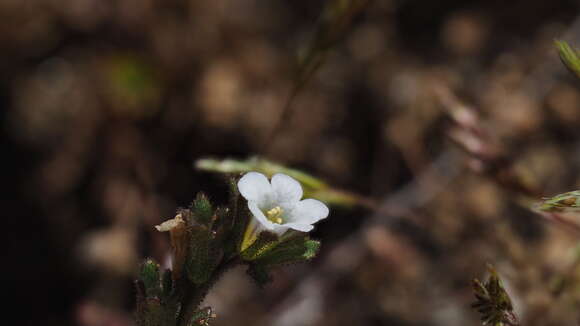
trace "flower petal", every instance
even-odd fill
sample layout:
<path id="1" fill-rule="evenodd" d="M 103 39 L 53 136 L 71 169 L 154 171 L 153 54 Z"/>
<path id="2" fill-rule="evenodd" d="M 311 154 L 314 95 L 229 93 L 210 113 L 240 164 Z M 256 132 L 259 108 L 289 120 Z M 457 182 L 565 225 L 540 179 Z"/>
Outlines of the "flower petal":
<path id="1" fill-rule="evenodd" d="M 285 202 L 298 202 L 302 198 L 303 194 L 302 187 L 298 181 L 287 175 L 280 173 L 273 175 L 271 182 L 273 191 L 276 197 L 276 201 L 280 203 Z"/>
<path id="2" fill-rule="evenodd" d="M 263 174 L 255 172 L 249 172 L 244 175 L 238 182 L 238 188 L 240 193 L 246 200 L 251 201 L 255 201 L 260 205 L 264 202 L 270 200 L 269 198 L 272 191 L 272 188 L 269 181 Z"/>
<path id="3" fill-rule="evenodd" d="M 288 224 L 284 224 L 284 226 L 288 227 L 288 228 L 303 232 L 310 232 L 314 227 L 313 225 L 301 223 L 286 223 Z"/>
<path id="4" fill-rule="evenodd" d="M 271 230 L 279 236 L 283 235 L 284 233 L 288 231 L 289 228 L 287 224 L 273 224 L 273 230 Z"/>
<path id="5" fill-rule="evenodd" d="M 254 201 L 248 201 L 248 207 L 250 210 L 252 214 L 259 223 L 258 224 L 258 230 L 260 229 L 273 230 L 275 224 L 268 220 L 258 206 L 258 204 Z"/>
<path id="6" fill-rule="evenodd" d="M 325 204 L 320 201 L 313 199 L 305 199 L 295 204 L 294 208 L 290 211 L 287 217 L 288 222 L 292 223 L 307 224 L 312 224 L 318 221 L 327 217 L 329 213 L 329 209 Z"/>

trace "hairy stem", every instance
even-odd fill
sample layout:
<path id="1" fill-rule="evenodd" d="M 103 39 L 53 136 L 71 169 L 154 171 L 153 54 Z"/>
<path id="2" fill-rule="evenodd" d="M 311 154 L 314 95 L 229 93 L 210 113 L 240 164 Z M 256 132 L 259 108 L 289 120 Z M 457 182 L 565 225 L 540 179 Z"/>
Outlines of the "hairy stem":
<path id="1" fill-rule="evenodd" d="M 181 280 L 182 284 L 181 285 L 182 291 L 181 309 L 177 321 L 177 326 L 189 326 L 191 319 L 198 309 L 200 305 L 206 296 L 210 289 L 225 272 L 239 264 L 241 262 L 237 256 L 229 260 L 221 263 L 207 282 L 199 286 L 195 286 L 185 278 Z"/>

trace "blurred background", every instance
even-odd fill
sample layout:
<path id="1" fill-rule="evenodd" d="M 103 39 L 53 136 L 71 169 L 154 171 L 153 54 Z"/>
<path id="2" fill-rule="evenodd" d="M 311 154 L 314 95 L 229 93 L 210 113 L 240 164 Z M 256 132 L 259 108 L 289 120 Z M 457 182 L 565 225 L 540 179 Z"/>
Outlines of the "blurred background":
<path id="1" fill-rule="evenodd" d="M 365 204 L 352 207 L 333 207 L 331 217 L 319 224 L 313 236 L 323 241 L 321 255 L 311 263 L 277 271 L 274 282 L 261 291 L 239 268 L 228 273 L 206 299 L 219 315 L 213 325 L 479 325 L 479 317 L 471 308 L 470 279 L 484 275 L 486 262 L 492 262 L 505 280 L 523 325 L 575 325 L 580 319 L 580 276 L 577 231 L 545 220 L 527 209 L 528 200 L 576 189 L 580 186 L 580 96 L 578 83 L 560 62 L 552 41 L 558 37 L 580 47 L 580 5 L 576 0 L 466 1 L 376 0 L 343 15 L 350 18 L 325 25 L 324 15 L 346 1 L 230 0 L 202 1 L 172 0 L 0 0 L 0 117 L 2 126 L 3 218 L 3 281 L 12 310 L 3 310 L 14 325 L 131 326 L 133 322 L 134 294 L 132 283 L 139 261 L 145 257 L 167 260 L 168 237 L 152 227 L 173 216 L 176 208 L 187 206 L 198 191 L 205 191 L 217 204 L 226 201 L 223 177 L 194 169 L 196 160 L 205 157 L 245 159 L 255 154 L 314 174 L 335 187 L 365 197 Z M 300 60 L 328 29 L 338 31 L 331 51 L 326 51 L 317 70 L 301 88 L 288 110 L 283 110 L 295 84 Z"/>

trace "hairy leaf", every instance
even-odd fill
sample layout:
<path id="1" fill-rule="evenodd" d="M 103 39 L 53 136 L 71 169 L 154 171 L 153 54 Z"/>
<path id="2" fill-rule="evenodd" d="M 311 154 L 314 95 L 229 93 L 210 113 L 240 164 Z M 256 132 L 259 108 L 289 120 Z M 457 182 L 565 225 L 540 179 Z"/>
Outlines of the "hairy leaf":
<path id="1" fill-rule="evenodd" d="M 198 193 L 190 208 L 193 214 L 195 221 L 196 222 L 202 225 L 210 225 L 214 212 L 211 204 L 208 198 L 202 193 Z"/>
<path id="2" fill-rule="evenodd" d="M 299 236 L 290 239 L 277 245 L 277 246 L 269 250 L 260 256 L 256 261 L 257 264 L 268 266 L 273 266 L 304 262 L 313 258 L 316 256 L 320 247 L 320 242 L 310 239 L 306 236 Z"/>
<path id="3" fill-rule="evenodd" d="M 159 297 L 161 293 L 160 275 L 159 266 L 153 259 L 146 259 L 141 266 L 139 278 L 143 283 L 145 289 L 145 293 L 147 297 Z"/>
<path id="4" fill-rule="evenodd" d="M 200 226 L 201 227 L 195 227 L 190 230 L 190 243 L 189 254 L 187 258 L 186 265 L 187 275 L 191 282 L 198 285 L 204 283 L 209 280 L 220 259 L 219 254 L 212 237 L 211 232 L 205 228 Z"/>

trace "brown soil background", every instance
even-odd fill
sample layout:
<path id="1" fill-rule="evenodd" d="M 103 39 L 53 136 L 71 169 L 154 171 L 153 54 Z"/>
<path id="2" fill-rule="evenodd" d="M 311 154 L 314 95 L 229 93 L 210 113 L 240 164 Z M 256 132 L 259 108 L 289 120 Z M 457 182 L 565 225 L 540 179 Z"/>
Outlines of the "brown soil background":
<path id="1" fill-rule="evenodd" d="M 262 146 L 276 125 L 291 87 L 297 55 L 313 35 L 324 1 L 249 0 L 186 1 L 170 0 L 1 0 L 0 5 L 0 106 L 3 182 L 2 281 L 9 304 L 3 310 L 5 322 L 17 325 L 133 326 L 134 293 L 131 285 L 139 259 L 149 256 L 164 260 L 169 240 L 152 227 L 172 215 L 178 206 L 187 206 L 198 191 L 205 191 L 214 201 L 224 203 L 226 187 L 219 176 L 194 170 L 193 163 L 202 156 L 244 158 L 257 154 L 312 173 L 339 187 L 383 203 L 395 200 L 406 209 L 393 213 L 387 224 L 360 226 L 377 214 L 366 208 L 333 209 L 331 217 L 319 225 L 313 235 L 324 242 L 320 258 L 311 263 L 277 271 L 274 283 L 260 291 L 240 270 L 230 271 L 207 299 L 219 315 L 214 325 L 478 325 L 478 315 L 471 310 L 470 279 L 483 276 L 486 261 L 495 264 L 510 290 L 523 325 L 576 325 L 579 318 L 580 274 L 573 256 L 578 233 L 546 221 L 519 205 L 520 196 L 490 175 L 474 173 L 481 164 L 450 140 L 454 126 L 436 88 L 459 99 L 479 114 L 478 123 L 510 159 L 510 175 L 541 195 L 553 195 L 580 187 L 580 86 L 559 62 L 552 40 L 562 38 L 580 46 L 579 4 L 573 0 L 535 1 L 374 1 L 355 21 L 293 104 L 291 116 L 280 124 L 267 151 Z M 299 290 L 303 279 L 332 279 L 303 296 Z M 349 238 L 360 247 L 355 258 L 337 248 Z M 447 170 L 433 178 L 420 178 L 435 165 Z M 554 286 L 562 278 L 566 283 L 561 291 Z M 470 138 L 459 133 L 455 138 L 468 143 Z"/>

